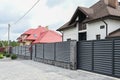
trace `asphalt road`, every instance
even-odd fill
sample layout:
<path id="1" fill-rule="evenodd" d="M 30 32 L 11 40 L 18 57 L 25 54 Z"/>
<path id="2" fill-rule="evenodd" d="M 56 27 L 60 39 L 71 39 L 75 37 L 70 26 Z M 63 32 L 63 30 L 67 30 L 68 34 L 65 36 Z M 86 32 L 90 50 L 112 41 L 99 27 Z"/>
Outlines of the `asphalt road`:
<path id="1" fill-rule="evenodd" d="M 32 61 L 30 60 L 17 60 L 3 59 L 5 60 L 0 60 L 0 80 L 120 80 L 120 79 L 107 76 L 99 74 L 89 72 L 80 70 L 75 71 L 73 70 L 64 69 L 59 67 L 56 67 L 54 66 L 41 63 Z"/>

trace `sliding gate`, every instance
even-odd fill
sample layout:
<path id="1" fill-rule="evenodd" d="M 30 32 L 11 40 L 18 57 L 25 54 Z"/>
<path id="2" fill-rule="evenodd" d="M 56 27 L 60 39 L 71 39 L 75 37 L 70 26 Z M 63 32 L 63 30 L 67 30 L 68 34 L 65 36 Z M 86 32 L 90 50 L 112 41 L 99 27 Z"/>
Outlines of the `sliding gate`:
<path id="1" fill-rule="evenodd" d="M 91 71 L 104 74 L 113 76 L 120 77 L 120 40 L 102 40 L 98 41 L 82 41 L 77 43 L 78 48 L 77 57 L 77 68 L 79 69 L 88 70 L 86 71 Z"/>

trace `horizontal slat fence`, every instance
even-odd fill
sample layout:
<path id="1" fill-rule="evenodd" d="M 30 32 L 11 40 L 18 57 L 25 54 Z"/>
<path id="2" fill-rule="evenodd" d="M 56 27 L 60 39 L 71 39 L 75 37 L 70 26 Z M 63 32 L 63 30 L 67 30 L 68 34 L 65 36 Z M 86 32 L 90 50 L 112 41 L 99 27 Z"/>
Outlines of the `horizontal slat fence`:
<path id="1" fill-rule="evenodd" d="M 66 42 L 62 42 L 52 43 L 36 44 L 35 44 L 31 46 L 17 46 L 12 48 L 12 53 L 18 54 L 17 55 L 21 58 L 28 59 L 32 59 L 32 60 L 41 62 L 57 66 L 66 68 L 71 69 L 75 69 L 76 64 L 75 66 L 74 61 L 72 61 L 73 57 L 71 60 L 70 62 L 70 60 L 71 56 L 75 56 L 73 55 L 77 52 L 76 51 L 72 51 L 70 50 L 76 47 L 76 42 L 77 41 L 68 41 Z M 75 44 L 75 45 L 70 46 L 70 44 Z"/>
<path id="2" fill-rule="evenodd" d="M 31 46 L 30 45 L 28 46 L 17 46 L 12 48 L 12 54 L 17 54 L 18 56 L 19 57 L 25 59 L 31 59 L 31 51 L 30 50 Z"/>
<path id="3" fill-rule="evenodd" d="M 84 41 L 78 42 L 77 46 L 78 48 L 77 57 L 78 55 L 77 60 L 77 68 L 80 69 L 96 72 L 104 74 L 113 76 L 120 77 L 120 40 L 116 40 L 118 39 L 114 40 L 102 40 L 88 41 Z"/>
<path id="4" fill-rule="evenodd" d="M 41 44 L 37 44 L 33 45 L 32 52 L 33 50 L 33 57 L 34 55 L 33 60 L 38 61 L 45 63 L 46 63 L 62 67 L 66 68 L 70 68 L 70 42 L 62 42 L 58 43 L 53 43 Z"/>

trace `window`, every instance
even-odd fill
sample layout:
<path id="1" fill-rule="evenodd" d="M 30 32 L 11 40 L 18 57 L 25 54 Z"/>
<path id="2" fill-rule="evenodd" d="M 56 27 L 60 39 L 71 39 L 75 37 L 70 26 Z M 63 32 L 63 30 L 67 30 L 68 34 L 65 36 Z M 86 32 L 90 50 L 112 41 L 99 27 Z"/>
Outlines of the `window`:
<path id="1" fill-rule="evenodd" d="M 104 29 L 106 27 L 103 25 L 99 27 L 101 28 L 99 29 Z"/>
<path id="2" fill-rule="evenodd" d="M 71 41 L 71 38 L 68 38 L 67 41 Z"/>
<path id="3" fill-rule="evenodd" d="M 100 40 L 101 39 L 101 35 L 99 34 L 100 35 L 96 35 L 96 40 Z"/>
<path id="4" fill-rule="evenodd" d="M 36 34 L 33 35 L 36 39 L 37 35 Z"/>
<path id="5" fill-rule="evenodd" d="M 86 24 L 83 24 L 79 26 L 79 30 L 86 30 Z"/>

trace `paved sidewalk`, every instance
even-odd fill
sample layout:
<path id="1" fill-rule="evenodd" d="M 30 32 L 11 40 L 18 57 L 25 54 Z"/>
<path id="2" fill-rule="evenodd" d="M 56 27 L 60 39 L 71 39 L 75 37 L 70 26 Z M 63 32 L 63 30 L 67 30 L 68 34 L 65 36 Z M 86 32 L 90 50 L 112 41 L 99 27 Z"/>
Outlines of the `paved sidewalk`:
<path id="1" fill-rule="evenodd" d="M 30 60 L 14 60 L 7 59 L 3 60 L 0 60 L 0 80 L 120 80 L 120 79 L 115 78 L 111 77 L 98 74 L 88 72 L 80 70 L 76 71 L 70 70 L 65 69 L 53 66 L 41 63 L 32 61 Z"/>

